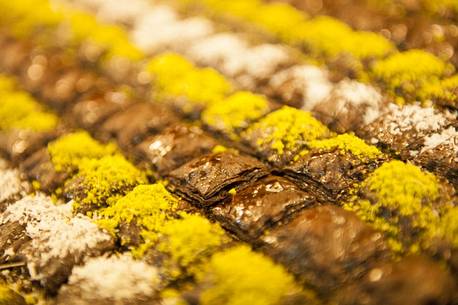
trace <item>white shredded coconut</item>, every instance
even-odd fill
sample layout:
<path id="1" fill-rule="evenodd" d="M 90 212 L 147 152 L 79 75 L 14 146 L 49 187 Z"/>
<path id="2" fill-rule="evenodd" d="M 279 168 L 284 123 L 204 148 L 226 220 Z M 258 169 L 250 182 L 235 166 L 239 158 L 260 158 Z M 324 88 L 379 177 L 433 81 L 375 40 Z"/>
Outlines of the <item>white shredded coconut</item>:
<path id="1" fill-rule="evenodd" d="M 25 197 L 13 204 L 7 207 L 4 213 L 0 217 L 0 224 L 4 224 L 8 222 L 19 222 L 20 224 L 24 224 L 32 226 L 36 225 L 39 221 L 45 221 L 52 222 L 61 218 L 71 217 L 71 206 L 63 205 L 55 206 L 49 197 L 42 194 L 38 194 L 36 195 L 30 195 Z"/>
<path id="2" fill-rule="evenodd" d="M 329 77 L 327 71 L 316 66 L 308 65 L 302 65 L 300 66 L 295 66 L 275 74 L 270 81 L 270 84 L 273 88 L 285 90 L 286 89 L 281 87 L 287 82 L 289 83 L 288 89 L 290 91 L 283 94 L 289 99 L 293 98 L 295 92 L 299 91 L 302 92 L 303 98 L 303 110 L 311 110 L 317 104 L 326 99 L 329 95 L 334 85 L 329 81 Z"/>
<path id="3" fill-rule="evenodd" d="M 263 44 L 249 49 L 243 58 L 238 59 L 244 64 L 245 70 L 249 77 L 246 82 L 242 80 L 242 84 L 247 88 L 251 88 L 256 85 L 255 80 L 260 78 L 264 78 L 268 77 L 275 72 L 282 65 L 286 65 L 290 59 L 288 52 L 282 45 Z"/>
<path id="4" fill-rule="evenodd" d="M 143 0 L 126 1 L 120 0 L 105 0 L 98 8 L 97 17 L 106 22 L 124 22 L 129 23 L 134 22 L 136 18 L 140 18 L 143 14 L 149 10 L 151 6 L 147 1 Z"/>
<path id="5" fill-rule="evenodd" d="M 219 33 L 197 41 L 190 47 L 186 54 L 191 59 L 201 63 L 207 65 L 220 69 L 226 74 L 231 76 L 235 76 L 243 70 L 244 66 L 240 59 L 245 56 L 248 49 L 248 46 L 245 41 L 235 34 L 229 33 Z"/>
<path id="6" fill-rule="evenodd" d="M 435 133 L 425 138 L 424 145 L 421 152 L 422 152 L 434 149 L 440 145 L 449 146 L 457 155 L 458 151 L 458 131 L 454 127 L 450 127 L 439 133 Z"/>
<path id="7" fill-rule="evenodd" d="M 137 261 L 127 255 L 123 255 L 118 257 L 114 256 L 109 258 L 101 257 L 89 259 L 84 266 L 78 266 L 74 268 L 70 277 L 68 285 L 77 285 L 81 291 L 81 298 L 87 300 L 94 299 L 94 297 L 118 301 L 135 298 L 137 296 L 144 296 L 149 297 L 154 296 L 159 281 L 158 272 L 155 268 L 141 261 Z"/>
<path id="8" fill-rule="evenodd" d="M 184 46 L 188 47 L 192 43 L 197 40 L 207 36 L 213 33 L 213 24 L 207 19 L 199 17 L 195 17 L 182 20 L 178 20 L 176 14 L 172 9 L 160 7 L 154 8 L 136 23 L 131 34 L 132 39 L 137 46 L 143 50 L 149 52 L 154 52 L 163 49 L 171 49 L 180 50 Z"/>
<path id="9" fill-rule="evenodd" d="M 359 107 L 364 106 L 366 107 L 363 119 L 364 124 L 369 124 L 380 116 L 382 99 L 381 95 L 374 87 L 352 80 L 341 80 L 335 87 L 332 93 L 333 97 L 337 102 L 336 108 L 338 113 L 344 113 L 348 111 L 348 103 L 354 107 Z"/>
<path id="10" fill-rule="evenodd" d="M 11 222 L 18 222 L 26 226 L 26 233 L 32 240 L 33 253 L 27 253 L 28 268 L 32 278 L 38 280 L 42 278 L 37 272 L 37 266 L 42 265 L 53 259 L 61 259 L 69 255 L 82 253 L 88 249 L 94 248 L 100 243 L 108 241 L 112 238 L 102 231 L 88 218 L 82 215 L 72 216 L 72 204 L 58 205 L 53 204 L 50 198 L 41 194 L 34 196 L 28 196 L 9 206 L 0 217 L 0 224 Z"/>
<path id="11" fill-rule="evenodd" d="M 11 198 L 16 195 L 21 193 L 25 191 L 25 182 L 22 182 L 20 178 L 19 173 L 17 170 L 10 169 L 0 170 L 0 202 L 3 202 Z"/>
<path id="12" fill-rule="evenodd" d="M 399 106 L 395 104 L 390 104 L 388 113 L 384 120 L 385 127 L 392 135 L 400 135 L 407 131 L 412 130 L 417 131 L 419 135 L 426 133 L 438 131 L 444 127 L 449 121 L 451 113 L 442 113 L 431 107 L 422 107 L 418 104 Z"/>

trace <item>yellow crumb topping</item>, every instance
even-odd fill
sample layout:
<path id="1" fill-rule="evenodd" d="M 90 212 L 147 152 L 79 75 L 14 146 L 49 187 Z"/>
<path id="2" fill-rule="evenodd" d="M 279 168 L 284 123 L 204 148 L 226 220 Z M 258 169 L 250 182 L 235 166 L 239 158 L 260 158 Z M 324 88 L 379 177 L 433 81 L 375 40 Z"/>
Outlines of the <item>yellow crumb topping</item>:
<path id="1" fill-rule="evenodd" d="M 423 240 L 437 230 L 436 226 L 441 212 L 446 206 L 446 202 L 439 202 L 442 190 L 437 179 L 433 174 L 423 171 L 414 165 L 397 161 L 391 161 L 384 164 L 373 172 L 361 185 L 362 189 L 367 195 L 346 205 L 348 209 L 355 211 L 361 218 L 371 223 L 378 229 L 386 233 L 395 249 L 401 251 L 416 251 Z"/>
<path id="2" fill-rule="evenodd" d="M 77 168 L 82 159 L 95 158 L 100 158 L 104 156 L 111 155 L 115 153 L 117 149 L 115 145 L 111 143 L 106 145 L 100 143 L 94 139 L 85 131 L 80 131 L 65 135 L 48 144 L 48 150 L 51 156 L 51 159 L 57 171 L 73 170 L 73 169 Z"/>
<path id="3" fill-rule="evenodd" d="M 162 184 L 157 183 L 150 185 L 138 185 L 131 191 L 110 206 L 101 210 L 98 214 L 99 219 L 98 224 L 113 234 L 115 234 L 122 223 L 128 224 L 132 222 L 139 226 L 142 230 L 150 232 L 148 242 L 154 242 L 158 233 L 167 221 L 175 217 L 175 212 L 178 206 L 178 199 L 168 192 Z M 153 240 L 153 234 L 155 235 Z"/>
<path id="4" fill-rule="evenodd" d="M 229 305 L 243 305 L 247 304 L 258 305 L 271 305 L 280 304 L 282 299 L 298 290 L 291 275 L 290 275 L 280 266 L 275 264 L 268 258 L 258 253 L 253 252 L 246 246 L 238 246 L 222 252 L 217 253 L 205 264 L 203 270 L 198 276 L 198 281 L 204 289 L 201 294 L 200 303 L 203 305 L 224 304 Z"/>
<path id="5" fill-rule="evenodd" d="M 355 32 L 346 24 L 336 19 L 325 16 L 320 16 L 304 23 L 298 31 L 299 40 L 309 51 L 318 55 L 323 55 L 331 58 L 341 54 L 348 54 L 358 59 L 367 58 L 374 58 L 381 57 L 395 50 L 394 45 L 381 35 L 369 32 Z"/>
<path id="6" fill-rule="evenodd" d="M 159 98 L 172 99 L 184 99 L 188 102 L 183 106 L 183 112 L 190 112 L 194 110 L 194 106 L 198 105 L 203 107 L 222 100 L 232 89 L 232 85 L 219 73 L 215 70 L 210 68 L 199 69 L 181 56 L 173 53 L 167 53 L 158 56 L 153 59 L 147 64 L 146 69 L 153 77 L 155 81 L 156 93 Z"/>
<path id="7" fill-rule="evenodd" d="M 167 222 L 161 230 L 162 236 L 157 247 L 159 251 L 167 255 L 165 262 L 165 268 L 171 277 L 179 277 L 184 272 L 189 275 L 193 275 L 198 272 L 200 264 L 204 261 L 225 243 L 230 241 L 221 227 L 217 224 L 212 223 L 204 217 L 197 215 L 182 214 L 182 218 Z"/>
<path id="8" fill-rule="evenodd" d="M 67 184 L 69 188 L 69 192 L 73 194 L 75 201 L 73 207 L 77 209 L 84 206 L 88 206 L 101 207 L 105 205 L 110 205 L 116 202 L 119 197 L 124 195 L 136 186 L 147 182 L 146 175 L 136 168 L 121 155 L 116 154 L 103 157 L 99 159 L 83 159 L 78 166 L 79 172 Z"/>
<path id="9" fill-rule="evenodd" d="M 267 32 L 275 35 L 286 41 L 291 41 L 295 33 L 294 29 L 306 21 L 307 17 L 306 15 L 293 7 L 285 3 L 276 2 L 263 5 L 260 5 L 249 17 L 250 21 L 254 23 Z"/>
<path id="10" fill-rule="evenodd" d="M 235 138 L 237 129 L 246 128 L 249 124 L 249 123 L 265 114 L 269 111 L 269 103 L 264 96 L 245 91 L 240 91 L 217 103 L 216 103 L 208 107 L 202 114 L 202 119 L 204 123 L 216 129 L 227 133 L 230 137 Z"/>
<path id="11" fill-rule="evenodd" d="M 336 149 L 345 153 L 350 153 L 362 160 L 369 160 L 378 158 L 382 156 L 382 154 L 377 147 L 367 144 L 361 139 L 352 134 L 342 134 L 335 137 L 329 139 L 317 140 L 310 141 L 308 145 L 311 148 L 320 149 L 318 150 L 328 151 Z"/>
<path id="12" fill-rule="evenodd" d="M 9 92 L 2 95 L 2 101 L 0 104 L 0 130 L 20 129 L 24 129 L 36 131 L 48 131 L 54 129 L 57 125 L 58 118 L 54 114 L 44 111 L 39 103 L 33 99 L 30 95 L 22 92 Z"/>
<path id="13" fill-rule="evenodd" d="M 422 98 L 425 94 L 425 87 L 432 83 L 436 83 L 444 76 L 454 69 L 450 66 L 432 54 L 421 50 L 410 50 L 405 52 L 397 53 L 383 60 L 376 62 L 372 69 L 373 77 L 384 84 L 393 94 L 397 95 L 400 90 L 404 94 L 413 95 L 414 98 Z"/>
<path id="14" fill-rule="evenodd" d="M 317 120 L 308 112 L 303 111 L 287 106 L 283 107 L 269 114 L 258 122 L 249 127 L 242 135 L 246 139 L 256 139 L 256 145 L 260 148 L 268 147 L 275 151 L 282 156 L 286 151 L 299 149 L 310 141 L 329 136 L 331 133 L 324 125 Z"/>

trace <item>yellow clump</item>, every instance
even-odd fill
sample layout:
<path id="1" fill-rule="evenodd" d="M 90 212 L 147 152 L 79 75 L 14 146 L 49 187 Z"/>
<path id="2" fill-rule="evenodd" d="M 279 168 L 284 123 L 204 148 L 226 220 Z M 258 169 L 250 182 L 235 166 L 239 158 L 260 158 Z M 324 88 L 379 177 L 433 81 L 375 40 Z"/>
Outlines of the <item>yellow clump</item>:
<path id="1" fill-rule="evenodd" d="M 352 134 L 342 134 L 330 139 L 316 140 L 310 141 L 308 145 L 309 147 L 321 150 L 328 151 L 335 149 L 339 150 L 346 153 L 350 153 L 362 160 L 369 160 L 378 158 L 382 156 L 382 153 L 375 146 L 366 144 L 363 140 L 359 138 Z"/>
<path id="2" fill-rule="evenodd" d="M 232 89 L 231 84 L 219 73 L 215 70 L 210 68 L 199 69 L 191 63 L 179 55 L 171 53 L 167 53 L 156 57 L 150 61 L 146 67 L 146 71 L 152 74 L 155 81 L 157 98 L 174 99 L 185 99 L 187 102 L 182 110 L 187 113 L 192 111 L 196 105 L 204 107 L 211 104 L 222 100 Z"/>
<path id="3" fill-rule="evenodd" d="M 83 206 L 94 206 L 99 207 L 106 204 L 111 205 L 118 199 L 139 184 L 144 184 L 148 181 L 145 174 L 136 168 L 121 155 L 116 154 L 103 157 L 99 159 L 83 159 L 78 166 L 79 171 L 72 180 L 68 181 L 69 191 L 75 199 L 74 209 L 77 209 Z"/>
<path id="4" fill-rule="evenodd" d="M 167 222 L 161 230 L 162 236 L 157 248 L 161 252 L 168 256 L 165 262 L 165 268 L 171 276 L 175 277 L 180 276 L 184 269 L 187 275 L 193 275 L 197 273 L 199 269 L 199 265 L 229 240 L 222 228 L 218 225 L 212 223 L 204 217 L 197 215 L 182 214 L 182 219 L 178 219 Z"/>
<path id="5" fill-rule="evenodd" d="M 438 226 L 438 230 L 431 235 L 434 237 L 438 237 L 444 240 L 449 242 L 454 248 L 458 248 L 458 207 L 452 207 L 444 214 Z"/>
<path id="6" fill-rule="evenodd" d="M 159 81 L 163 79 L 163 77 L 167 76 L 174 77 L 180 77 L 180 75 L 187 74 L 195 68 L 193 64 L 182 56 L 175 53 L 164 53 L 154 57 L 147 63 L 144 70 L 157 77 Z"/>
<path id="7" fill-rule="evenodd" d="M 357 59 L 381 57 L 393 51 L 395 47 L 387 39 L 380 35 L 369 32 L 358 32 L 354 31 L 346 24 L 333 18 L 325 16 L 321 16 L 312 20 L 305 22 L 297 32 L 298 42 L 304 45 L 310 52 L 332 58 L 338 55 L 345 54 L 349 54 Z"/>
<path id="8" fill-rule="evenodd" d="M 245 91 L 241 91 L 234 94 L 222 101 L 209 106 L 202 114 L 202 119 L 204 123 L 220 131 L 227 133 L 230 137 L 235 138 L 237 129 L 248 127 L 249 123 L 265 114 L 269 111 L 269 103 L 265 97 Z"/>
<path id="9" fill-rule="evenodd" d="M 133 190 L 123 197 L 118 200 L 110 206 L 100 211 L 99 216 L 98 224 L 113 234 L 115 234 L 121 223 L 130 223 L 134 221 L 141 229 L 152 233 L 157 234 L 164 225 L 166 221 L 175 217 L 174 214 L 178 206 L 178 199 L 169 193 L 162 184 L 157 183 L 150 185 L 142 185 L 136 186 Z M 150 239 L 148 242 L 153 242 L 156 240 L 151 240 L 151 235 L 149 235 Z"/>
<path id="10" fill-rule="evenodd" d="M 104 58 L 108 60 L 114 57 L 120 57 L 135 61 L 139 60 L 143 58 L 143 53 L 130 42 L 127 34 L 121 27 L 114 25 L 107 25 L 99 23 L 93 15 L 73 9 L 62 7 L 61 10 L 65 12 L 65 18 L 70 27 L 72 38 L 75 43 L 80 43 L 88 41 L 98 46 L 106 51 Z"/>
<path id="11" fill-rule="evenodd" d="M 201 294 L 200 303 L 203 305 L 223 304 L 228 305 L 269 305 L 280 304 L 283 298 L 298 290 L 291 275 L 290 275 L 280 266 L 275 264 L 269 259 L 261 254 L 252 252 L 247 246 L 239 246 L 213 255 L 209 262 L 205 264 L 203 270 L 198 277 L 198 282 L 204 289 Z"/>
<path id="12" fill-rule="evenodd" d="M 39 35 L 43 35 L 45 29 L 51 28 L 52 30 L 61 20 L 61 15 L 52 8 L 50 2 L 46 0 L 19 0 L 15 1 L 1 1 L 0 16 L 1 23 L 8 26 L 8 32 L 14 36 L 19 38 L 23 38 L 38 34 Z M 34 36 L 35 40 L 38 36 Z M 38 32 L 37 29 L 41 29 Z"/>
<path id="13" fill-rule="evenodd" d="M 93 42 L 102 46 L 107 49 L 107 53 L 105 57 L 108 59 L 112 57 L 122 57 L 134 61 L 141 59 L 143 56 L 142 52 L 132 44 L 130 42 L 126 32 L 121 28 L 117 26 L 111 25 L 107 25 L 97 24 L 97 27 L 91 33 L 89 37 Z"/>
<path id="14" fill-rule="evenodd" d="M 93 139 L 86 131 L 81 131 L 65 135 L 54 141 L 48 144 L 48 150 L 51 156 L 51 160 L 54 166 L 57 171 L 63 171 L 67 170 L 71 171 L 77 168 L 82 159 L 95 158 L 100 158 L 104 156 L 110 155 L 115 153 L 117 149 L 115 145 L 111 143 L 106 145 L 100 143 Z"/>
<path id="15" fill-rule="evenodd" d="M 325 16 L 320 16 L 304 23 L 298 34 L 300 35 L 300 39 L 311 52 L 324 54 L 328 56 L 334 56 L 338 54 L 339 50 L 343 49 L 344 44 L 343 40 L 350 36 L 352 31 L 348 25 L 333 18 Z"/>
<path id="16" fill-rule="evenodd" d="M 91 33 L 92 30 L 97 28 L 97 22 L 96 17 L 90 14 L 81 11 L 68 9 L 63 8 L 62 10 L 65 12 L 66 20 L 71 30 L 72 40 L 76 43 L 80 43 L 84 41 L 88 38 L 88 33 Z"/>
<path id="17" fill-rule="evenodd" d="M 283 3 L 270 3 L 268 4 L 260 5 L 249 17 L 251 21 L 267 32 L 275 35 L 286 41 L 291 41 L 297 27 L 301 24 L 306 21 L 306 15 L 290 5 Z"/>
<path id="18" fill-rule="evenodd" d="M 373 172 L 361 185 L 362 189 L 369 193 L 367 198 L 356 199 L 345 206 L 346 208 L 354 211 L 363 219 L 371 223 L 378 229 L 386 233 L 388 237 L 394 241 L 407 247 L 407 251 L 417 248 L 422 239 L 435 230 L 440 212 L 443 207 L 437 204 L 441 194 L 439 182 L 433 174 L 424 172 L 419 168 L 411 164 L 407 164 L 400 161 L 392 161 L 384 164 Z"/>
<path id="19" fill-rule="evenodd" d="M 261 0 L 234 0 L 230 1 L 210 0 L 203 0 L 198 2 L 198 4 L 204 4 L 208 8 L 215 12 L 224 16 L 236 17 L 243 21 L 246 20 L 256 13 L 259 8 L 261 4 Z M 183 1 L 196 1 L 194 0 L 180 0 Z"/>
<path id="20" fill-rule="evenodd" d="M 454 105 L 458 105 L 458 75 L 436 82 L 431 82 L 425 85 L 424 94 L 424 99 L 428 99 L 432 100 L 436 102 L 441 102 L 447 105 L 450 104 Z"/>
<path id="21" fill-rule="evenodd" d="M 11 91 L 15 88 L 16 84 L 14 80 L 11 78 L 0 74 L 0 92 L 2 92 L 2 94 L 8 94 L 4 91 Z"/>
<path id="22" fill-rule="evenodd" d="M 57 125 L 58 118 L 55 115 L 44 111 L 39 103 L 34 100 L 30 95 L 20 92 L 11 92 L 2 96 L 2 101 L 0 104 L 0 130 L 20 129 L 24 129 L 36 131 L 48 131 L 54 129 Z"/>
<path id="23" fill-rule="evenodd" d="M 444 11 L 450 10 L 456 12 L 458 12 L 458 2 L 455 0 L 424 0 L 422 1 L 421 1 L 423 6 L 428 10 L 432 12 L 437 13 L 443 14 Z"/>
<path id="24" fill-rule="evenodd" d="M 282 108 L 269 114 L 258 122 L 249 127 L 242 135 L 245 138 L 251 139 L 253 138 L 257 139 L 256 145 L 260 148 L 268 146 L 279 154 L 284 154 L 286 150 L 295 150 L 300 148 L 304 145 L 313 140 L 329 136 L 331 132 L 308 112 L 303 111 L 287 106 L 283 106 Z"/>
<path id="25" fill-rule="evenodd" d="M 384 56 L 395 51 L 395 46 L 387 39 L 383 36 L 379 34 L 371 32 L 361 31 L 354 32 L 347 42 L 347 46 L 343 51 L 349 53 L 355 57 L 360 59 L 369 58 L 379 58 Z"/>
<path id="26" fill-rule="evenodd" d="M 398 53 L 391 56 L 386 59 L 379 61 L 373 66 L 372 71 L 373 77 L 377 80 L 383 82 L 394 95 L 400 90 L 405 94 L 410 94 L 419 99 L 425 95 L 424 89 L 428 84 L 439 82 L 440 78 L 444 76 L 454 69 L 442 60 L 427 52 L 420 50 L 409 50 L 409 51 Z"/>
<path id="27" fill-rule="evenodd" d="M 222 145 L 217 145 L 212 149 L 212 153 L 220 153 L 228 150 L 228 148 Z"/>
<path id="28" fill-rule="evenodd" d="M 1 284 L 0 285 L 0 305 L 6 305 L 21 304 L 25 304 L 23 298 L 18 295 L 12 290 L 5 285 Z"/>

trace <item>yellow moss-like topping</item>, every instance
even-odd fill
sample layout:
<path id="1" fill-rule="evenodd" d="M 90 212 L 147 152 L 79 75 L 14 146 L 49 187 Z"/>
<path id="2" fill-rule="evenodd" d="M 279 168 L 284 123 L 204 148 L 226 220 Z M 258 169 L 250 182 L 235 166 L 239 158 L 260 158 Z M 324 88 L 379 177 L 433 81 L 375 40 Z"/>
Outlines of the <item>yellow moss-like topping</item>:
<path id="1" fill-rule="evenodd" d="M 34 34 L 44 35 L 44 28 L 54 28 L 61 20 L 61 15 L 52 8 L 48 0 L 19 0 L 17 1 L 2 1 L 0 4 L 0 23 L 8 26 L 8 32 L 19 38 L 24 38 Z M 35 30 L 40 29 L 39 32 Z"/>
<path id="2" fill-rule="evenodd" d="M 222 145 L 217 145 L 212 149 L 212 153 L 218 153 L 223 152 L 228 150 L 228 148 Z"/>
<path id="3" fill-rule="evenodd" d="M 337 136 L 333 138 L 321 140 L 316 140 L 309 142 L 308 146 L 311 148 L 315 148 L 320 150 L 329 151 L 335 149 L 337 149 L 345 153 L 350 153 L 362 160 L 375 159 L 382 156 L 382 153 L 375 146 L 366 144 L 363 140 L 359 138 L 352 134 L 343 134 Z"/>
<path id="4" fill-rule="evenodd" d="M 438 230 L 434 235 L 443 239 L 451 243 L 454 248 L 458 247 L 458 207 L 453 207 L 448 210 L 444 215 L 438 225 Z"/>
<path id="5" fill-rule="evenodd" d="M 260 254 L 252 252 L 247 246 L 239 246 L 220 253 L 215 254 L 206 265 L 203 272 L 198 277 L 198 281 L 204 288 L 200 301 L 202 305 L 212 305 L 216 304 L 235 305 L 269 305 L 280 304 L 282 298 L 297 290 L 292 277 L 280 266 L 275 264 L 268 258 Z"/>
<path id="6" fill-rule="evenodd" d="M 68 24 L 71 30 L 72 38 L 76 43 L 80 43 L 89 37 L 86 35 L 91 32 L 91 30 L 97 28 L 97 21 L 95 16 L 76 10 L 71 10 L 63 8 L 62 9 L 65 13 L 66 20 L 65 20 Z"/>
<path id="7" fill-rule="evenodd" d="M 93 30 L 91 35 L 89 36 L 91 40 L 107 49 L 106 59 L 109 59 L 113 57 L 122 57 L 131 60 L 135 61 L 141 59 L 143 56 L 142 52 L 132 44 L 130 42 L 126 32 L 121 28 L 117 26 L 111 25 L 107 25 L 97 24 L 97 27 L 95 31 Z"/>
<path id="8" fill-rule="evenodd" d="M 195 68 L 193 64 L 182 56 L 175 53 L 164 53 L 157 56 L 150 60 L 145 66 L 145 70 L 150 73 L 154 76 L 158 78 L 158 81 L 165 80 L 165 76 L 175 77 L 179 77 L 190 72 Z"/>
<path id="9" fill-rule="evenodd" d="M 393 51 L 394 47 L 387 39 L 380 35 L 369 32 L 355 32 L 346 24 L 333 18 L 325 16 L 321 16 L 312 20 L 305 22 L 299 30 L 297 30 L 298 42 L 303 44 L 313 53 L 330 57 L 334 57 L 338 55 L 347 53 L 359 59 L 370 57 L 381 57 Z"/>
<path id="10" fill-rule="evenodd" d="M 104 156 L 110 155 L 116 152 L 116 146 L 112 144 L 105 145 L 98 142 L 94 139 L 85 131 L 80 131 L 63 136 L 56 140 L 48 144 L 48 150 L 51 156 L 51 159 L 57 171 L 72 170 L 77 168 L 82 159 L 93 158 L 100 158 Z"/>
<path id="11" fill-rule="evenodd" d="M 377 58 L 382 57 L 390 53 L 395 51 L 395 47 L 388 39 L 381 35 L 376 33 L 363 31 L 359 31 L 357 32 L 353 32 L 351 37 L 350 37 L 344 52 L 347 52 L 359 59 L 370 58 Z"/>
<path id="12" fill-rule="evenodd" d="M 180 0 L 183 2 L 197 2 L 197 4 L 204 4 L 208 8 L 217 13 L 225 16 L 236 17 L 242 20 L 246 20 L 252 16 L 259 9 L 261 1 L 259 0 L 234 0 L 230 1 L 210 0 Z"/>
<path id="13" fill-rule="evenodd" d="M 105 204 L 112 205 L 121 196 L 127 193 L 137 185 L 147 183 L 146 175 L 137 169 L 121 155 L 105 156 L 99 159 L 83 159 L 79 165 L 79 172 L 69 183 L 76 181 L 79 182 L 69 191 L 74 192 L 75 198 L 74 208 L 78 208 L 82 205 L 97 206 L 101 206 Z"/>
<path id="14" fill-rule="evenodd" d="M 260 148 L 268 146 L 279 154 L 284 154 L 285 150 L 294 150 L 299 148 L 310 141 L 328 136 L 330 132 L 325 126 L 318 121 L 308 112 L 302 111 L 288 106 L 284 106 L 278 110 L 271 113 L 250 127 L 247 131 L 243 133 L 243 137 L 248 138 L 256 137 L 257 141 L 256 145 Z M 260 133 L 260 137 L 256 134 Z"/>
<path id="15" fill-rule="evenodd" d="M 10 305 L 15 303 L 13 303 L 15 300 L 15 293 L 10 289 L 6 286 L 2 284 L 0 284 L 0 305 Z"/>
<path id="16" fill-rule="evenodd" d="M 451 10 L 457 12 L 458 12 L 458 2 L 455 0 L 423 0 L 422 3 L 425 7 L 427 9 L 432 12 L 437 13 L 442 13 L 447 10 Z"/>
<path id="17" fill-rule="evenodd" d="M 20 92 L 11 92 L 2 96 L 2 100 L 0 104 L 0 130 L 20 129 L 24 129 L 38 131 L 48 131 L 54 129 L 56 126 L 58 121 L 56 116 L 50 113 L 43 111 L 42 107 L 28 94 Z"/>
<path id="18" fill-rule="evenodd" d="M 140 185 L 134 188 L 133 190 L 110 206 L 104 209 L 98 214 L 100 218 L 98 221 L 99 224 L 110 232 L 115 234 L 121 223 L 130 223 L 133 221 L 144 230 L 150 232 L 149 239 L 149 243 L 156 240 L 151 240 L 152 234 L 157 234 L 164 225 L 166 221 L 175 217 L 174 213 L 178 205 L 178 199 L 169 193 L 162 184 L 156 184 L 149 185 Z"/>
<path id="19" fill-rule="evenodd" d="M 219 73 L 215 70 L 210 68 L 199 69 L 191 63 L 179 55 L 171 53 L 167 53 L 156 57 L 150 61 L 145 70 L 152 74 L 156 82 L 156 90 L 159 98 L 185 99 L 189 103 L 183 107 L 183 112 L 189 112 L 193 110 L 195 105 L 205 106 L 221 100 L 232 90 L 231 84 Z"/>
<path id="20" fill-rule="evenodd" d="M 440 208 L 436 205 L 440 195 L 440 187 L 437 178 L 431 173 L 424 172 L 416 166 L 398 161 L 392 161 L 384 164 L 372 173 L 362 184 L 362 189 L 371 194 L 367 199 L 357 200 L 347 205 L 346 207 L 357 212 L 360 217 L 374 224 L 374 226 L 388 234 L 394 246 L 397 243 L 406 245 L 410 250 L 418 248 L 417 243 L 425 233 L 434 229 L 438 219 L 438 212 Z"/>
<path id="21" fill-rule="evenodd" d="M 97 20 L 93 15 L 73 9 L 65 8 L 61 8 L 65 13 L 66 20 L 70 26 L 73 40 L 77 43 L 88 41 L 97 45 L 106 51 L 105 58 L 109 60 L 113 57 L 120 57 L 135 61 L 141 59 L 143 56 L 142 52 L 130 43 L 127 33 L 123 29 L 118 26 L 101 24 Z"/>
<path id="22" fill-rule="evenodd" d="M 399 89 L 408 94 L 413 94 L 417 97 L 422 98 L 425 94 L 424 87 L 432 83 L 437 83 L 439 79 L 453 69 L 450 65 L 448 65 L 440 59 L 429 53 L 421 50 L 412 50 L 395 54 L 384 60 L 378 61 L 374 66 L 372 70 L 373 75 L 377 80 L 381 81 L 395 94 Z"/>
<path id="23" fill-rule="evenodd" d="M 162 234 L 162 238 L 157 247 L 158 250 L 168 255 L 168 258 L 165 263 L 166 267 L 171 276 L 175 277 L 180 275 L 183 269 L 187 274 L 194 275 L 199 269 L 199 264 L 211 255 L 223 244 L 229 241 L 223 230 L 219 225 L 211 223 L 205 218 L 201 216 L 184 214 L 182 219 L 178 219 L 167 222 L 161 230 Z"/>
<path id="24" fill-rule="evenodd" d="M 451 104 L 458 105 L 458 75 L 454 76 L 438 82 L 431 82 L 425 85 L 424 93 L 424 99 L 431 99 L 434 101 L 443 101 L 447 103 L 447 104 Z"/>
<path id="25" fill-rule="evenodd" d="M 9 91 L 12 91 L 15 87 L 15 81 L 9 77 L 2 75 L 0 75 L 0 92 L 3 94 L 8 94 L 8 90 Z M 5 92 L 3 91 L 7 91 L 7 92 Z"/>
<path id="26" fill-rule="evenodd" d="M 226 132 L 232 137 L 236 136 L 235 131 L 238 129 L 247 127 L 249 123 L 265 114 L 269 111 L 269 103 L 265 97 L 245 91 L 241 91 L 232 95 L 226 99 L 207 108 L 202 114 L 202 120 L 208 125 L 218 130 Z"/>
<path id="27" fill-rule="evenodd" d="M 271 3 L 269 4 L 260 5 L 251 15 L 251 21 L 269 33 L 271 33 L 287 41 L 291 41 L 292 37 L 294 34 L 297 27 L 306 20 L 306 15 L 290 5 L 283 3 Z"/>

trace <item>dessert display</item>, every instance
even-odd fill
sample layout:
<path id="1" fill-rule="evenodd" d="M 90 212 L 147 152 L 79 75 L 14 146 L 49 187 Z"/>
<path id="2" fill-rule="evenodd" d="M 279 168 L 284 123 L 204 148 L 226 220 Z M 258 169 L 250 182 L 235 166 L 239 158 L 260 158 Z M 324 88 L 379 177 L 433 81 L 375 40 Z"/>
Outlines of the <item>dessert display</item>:
<path id="1" fill-rule="evenodd" d="M 389 10 L 392 0 L 377 7 L 370 1 L 351 1 L 349 7 L 355 8 L 354 20 L 340 13 L 341 2 L 322 1 L 319 8 L 310 1 L 208 0 L 147 1 L 143 0 L 21 0 L 0 2 L 0 305 L 218 305 L 329 305 L 333 304 L 398 305 L 456 304 L 458 300 L 458 123 L 456 62 L 453 54 L 446 58 L 436 47 L 454 44 L 448 31 L 443 44 L 412 41 L 410 36 L 432 22 L 441 22 L 440 27 L 453 27 L 455 7 L 443 2 L 419 1 L 416 7 L 401 0 L 396 6 L 413 13 L 406 18 L 407 36 L 395 37 L 391 22 L 404 20 Z M 424 15 L 429 18 L 417 27 L 414 21 Z M 365 28 L 358 21 L 361 17 L 369 22 Z"/>

